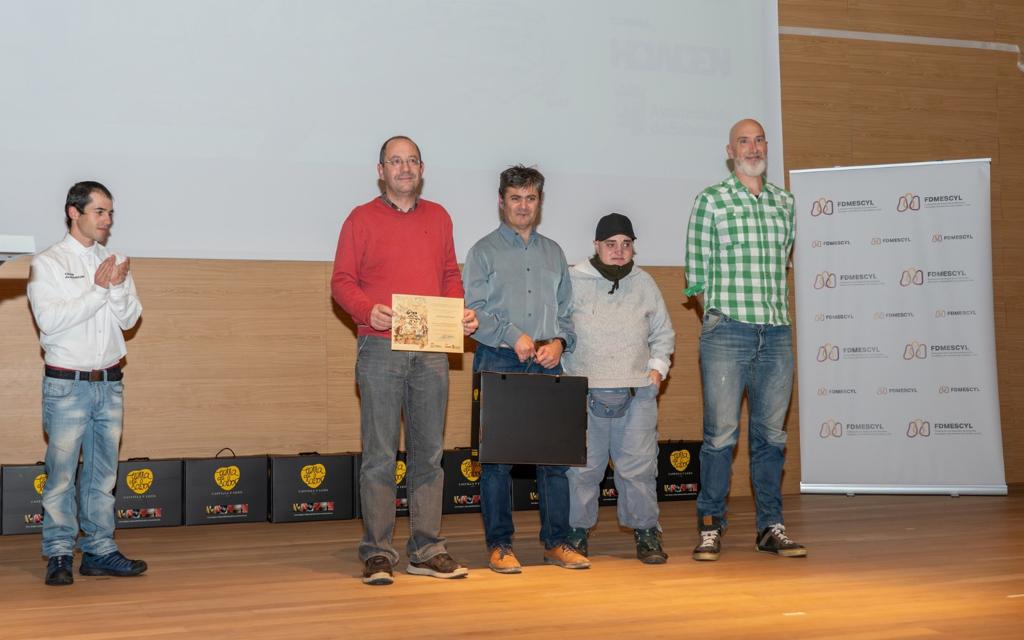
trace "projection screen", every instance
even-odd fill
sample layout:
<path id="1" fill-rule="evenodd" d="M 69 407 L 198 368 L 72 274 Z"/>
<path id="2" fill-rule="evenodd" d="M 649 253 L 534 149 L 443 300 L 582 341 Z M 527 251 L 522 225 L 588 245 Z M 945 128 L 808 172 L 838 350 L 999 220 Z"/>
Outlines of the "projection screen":
<path id="1" fill-rule="evenodd" d="M 332 260 L 341 223 L 351 208 L 377 195 L 376 161 L 380 143 L 392 134 L 408 134 L 420 144 L 425 165 L 424 197 L 443 203 L 452 215 L 459 261 L 474 242 L 497 225 L 497 174 L 511 164 L 536 165 L 548 178 L 541 231 L 560 242 L 571 263 L 590 255 L 596 219 L 613 210 L 633 217 L 640 265 L 682 265 L 684 228 L 696 192 L 728 175 L 724 148 L 731 123 L 748 115 L 762 120 L 768 132 L 770 180 L 783 184 L 776 2 L 759 0 L 655 1 L 404 0 L 386 1 L 180 0 L 168 2 L 114 0 L 71 2 L 3 1 L 0 67 L 7 86 L 0 108 L 0 169 L 6 193 L 0 208 L 0 234 L 34 236 L 39 249 L 59 239 L 65 231 L 62 210 L 67 188 L 76 180 L 97 179 L 113 190 L 117 215 L 110 246 L 120 253 L 138 257 Z"/>

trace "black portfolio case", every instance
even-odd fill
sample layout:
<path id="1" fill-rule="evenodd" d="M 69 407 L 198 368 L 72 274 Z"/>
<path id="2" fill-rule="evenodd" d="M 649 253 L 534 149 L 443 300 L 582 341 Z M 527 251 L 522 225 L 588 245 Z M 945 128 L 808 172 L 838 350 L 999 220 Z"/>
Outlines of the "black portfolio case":
<path id="1" fill-rule="evenodd" d="M 43 518 L 42 494 L 46 481 L 45 465 L 41 462 L 33 465 L 4 465 L 0 474 L 2 494 L 0 498 L 0 510 L 2 510 L 2 531 L 4 535 L 14 534 L 41 533 Z"/>
<path id="2" fill-rule="evenodd" d="M 442 513 L 448 514 L 480 511 L 480 465 L 473 450 L 466 448 L 461 448 L 443 452 L 442 466 L 444 473 L 444 484 Z"/>
<path id="3" fill-rule="evenodd" d="M 407 488 L 407 453 L 403 451 L 398 451 L 396 458 L 395 478 L 396 488 L 396 496 L 395 500 L 396 512 L 396 516 L 401 517 L 409 516 L 409 508 Z"/>
<path id="4" fill-rule="evenodd" d="M 268 460 L 265 456 L 221 457 L 198 459 L 188 459 L 184 460 L 185 480 L 185 525 L 220 524 L 246 522 L 265 522 L 267 518 L 268 492 Z"/>
<path id="5" fill-rule="evenodd" d="M 271 482 L 271 522 L 288 522 L 318 520 L 339 520 L 354 518 L 354 456 L 350 454 L 326 455 L 312 453 L 293 456 L 270 456 Z"/>
<path id="6" fill-rule="evenodd" d="M 153 460 L 142 458 L 119 462 L 115 492 L 115 520 L 117 528 L 132 528 L 178 526 L 182 524 L 182 508 L 183 464 L 181 459 Z"/>
<path id="7" fill-rule="evenodd" d="M 534 374 L 481 372 L 473 375 L 472 444 L 479 452 L 479 459 L 481 463 L 540 464 L 582 466 L 586 465 L 587 378 L 581 377 Z"/>
<path id="8" fill-rule="evenodd" d="M 657 491 L 658 501 L 695 500 L 699 491 L 700 476 L 699 457 L 701 441 L 659 441 Z"/>

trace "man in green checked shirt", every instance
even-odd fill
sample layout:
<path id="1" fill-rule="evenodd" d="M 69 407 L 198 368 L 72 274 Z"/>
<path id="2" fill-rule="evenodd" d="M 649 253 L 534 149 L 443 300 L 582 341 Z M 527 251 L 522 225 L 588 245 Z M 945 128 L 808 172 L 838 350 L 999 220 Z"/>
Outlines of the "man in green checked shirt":
<path id="1" fill-rule="evenodd" d="M 750 471 L 756 502 L 756 550 L 788 557 L 806 557 L 807 550 L 787 537 L 782 516 L 781 481 L 787 432 L 783 428 L 792 389 L 793 361 L 786 272 L 794 237 L 794 198 L 789 192 L 765 180 L 767 144 L 763 127 L 755 120 L 745 119 L 732 126 L 726 150 L 735 170 L 729 178 L 702 191 L 695 200 L 688 227 L 686 255 L 687 297 L 695 296 L 704 313 L 700 341 L 700 357 L 703 386 L 703 443 L 700 455 L 701 483 L 696 507 L 700 540 L 692 555 L 695 560 L 718 560 L 726 519 L 726 498 L 729 493 L 733 452 L 738 439 L 741 400 L 745 391 L 748 395 Z"/>

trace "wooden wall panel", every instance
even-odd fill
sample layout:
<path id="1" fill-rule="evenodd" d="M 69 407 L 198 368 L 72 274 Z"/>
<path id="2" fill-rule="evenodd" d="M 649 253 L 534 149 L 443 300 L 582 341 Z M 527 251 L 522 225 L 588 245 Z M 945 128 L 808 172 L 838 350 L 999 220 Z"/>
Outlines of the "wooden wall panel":
<path id="1" fill-rule="evenodd" d="M 1013 0 L 998 2 L 991 0 L 901 0 L 897 3 L 890 0 L 779 0 L 779 25 L 798 27 L 807 27 L 956 39 L 992 41 L 996 30 L 995 16 L 1000 15 L 1003 7 L 1012 6 Z"/>
<path id="2" fill-rule="evenodd" d="M 994 15 L 994 2 L 990 0 L 902 0 L 895 2 L 888 0 L 848 0 L 848 29 L 861 31 L 915 35 L 944 38 L 989 41 L 993 39 L 995 30 Z"/>
<path id="3" fill-rule="evenodd" d="M 322 297 L 328 301 L 329 312 L 326 324 L 326 378 L 327 400 L 326 423 L 327 441 L 324 448 L 331 452 L 360 450 L 359 421 L 359 409 L 355 376 L 356 336 L 355 323 L 331 300 L 330 283 L 332 265 L 325 262 L 322 266 Z"/>
<path id="4" fill-rule="evenodd" d="M 129 345 L 126 421 L 123 449 L 128 455 L 151 455 L 155 448 L 163 455 L 213 455 L 222 446 L 232 447 L 238 454 L 320 449 L 325 439 L 324 316 L 328 304 L 321 296 L 322 265 L 309 263 L 171 260 L 136 260 L 135 276 L 144 308 L 143 319 Z M 146 425 L 145 429 L 129 428 L 137 423 Z"/>
<path id="5" fill-rule="evenodd" d="M 239 454 L 320 449 L 326 444 L 325 314 L 329 304 L 322 296 L 323 265 L 312 263 L 135 259 L 132 266 L 144 310 L 142 320 L 128 336 L 125 429 L 122 442 L 122 456 L 208 456 L 227 445 Z M 24 292 L 27 260 L 3 266 L 0 290 L 5 291 L 0 311 L 0 327 L 5 369 L 20 371 L 16 384 L 0 390 L 4 411 L 4 444 L 0 458 L 1 462 L 36 460 L 42 455 L 43 443 L 40 422 L 40 351 Z"/>
<path id="6" fill-rule="evenodd" d="M 849 164 L 853 145 L 849 130 L 851 114 L 849 61 L 846 46 L 836 46 L 835 40 L 809 37 L 783 37 L 780 42 L 780 55 L 787 62 L 782 70 L 785 79 L 783 92 L 784 136 L 784 151 L 788 168 L 794 168 L 789 163 L 789 158 L 796 158 L 810 167 L 824 167 Z M 790 112 L 813 115 L 813 117 L 787 117 Z M 773 133 L 767 133 L 770 145 Z"/>
<path id="7" fill-rule="evenodd" d="M 5 379 L 4 384 L 0 384 L 0 463 L 15 462 L 33 462 L 43 459 L 44 450 L 40 445 L 43 435 L 40 418 L 41 410 L 40 384 L 41 380 L 41 351 L 25 292 L 29 270 L 28 258 L 21 258 L 0 266 L 0 370 Z"/>
<path id="8" fill-rule="evenodd" d="M 1024 3 L 1014 0 L 1002 0 L 995 3 L 995 41 L 1014 44 L 1024 48 Z"/>
<path id="9" fill-rule="evenodd" d="M 787 26 L 838 29 L 845 30 L 850 29 L 848 18 L 848 0 L 779 0 L 778 5 L 779 24 Z"/>
<path id="10" fill-rule="evenodd" d="M 850 66 L 849 72 L 852 144 L 852 163 L 860 164 L 983 157 L 992 156 L 997 149 L 997 121 L 998 97 L 996 71 L 1000 60 L 1009 61 L 1009 55 L 976 50 L 857 41 L 850 41 L 842 44 L 847 49 Z"/>

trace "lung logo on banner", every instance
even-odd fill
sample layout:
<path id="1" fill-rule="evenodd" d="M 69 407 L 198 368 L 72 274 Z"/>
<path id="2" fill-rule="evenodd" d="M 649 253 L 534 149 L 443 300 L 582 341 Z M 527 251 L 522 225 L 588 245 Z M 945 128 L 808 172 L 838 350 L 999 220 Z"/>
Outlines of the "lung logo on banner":
<path id="1" fill-rule="evenodd" d="M 993 315 L 990 207 L 990 159 L 792 171 L 789 184 L 797 199 L 797 240 L 794 248 L 798 371 L 800 381 L 801 490 L 806 493 L 894 493 L 1005 494 Z"/>

